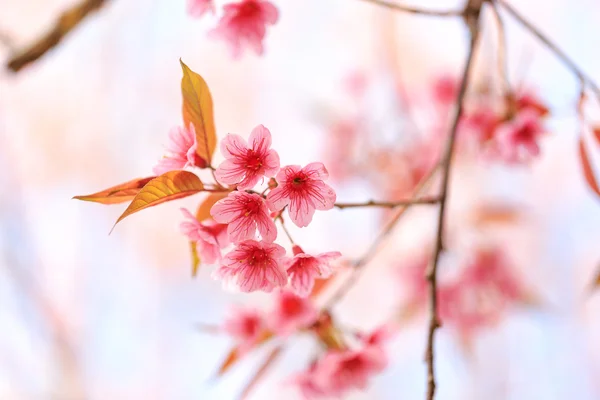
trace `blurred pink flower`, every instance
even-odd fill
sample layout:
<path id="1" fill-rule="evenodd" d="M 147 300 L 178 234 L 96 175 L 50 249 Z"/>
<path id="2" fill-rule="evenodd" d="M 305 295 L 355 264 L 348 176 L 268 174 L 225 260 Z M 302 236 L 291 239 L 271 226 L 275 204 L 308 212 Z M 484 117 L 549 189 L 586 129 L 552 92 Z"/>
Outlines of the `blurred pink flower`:
<path id="1" fill-rule="evenodd" d="M 287 282 L 287 275 L 285 270 L 281 264 L 281 260 L 285 253 L 284 248 L 274 243 L 260 242 L 253 240 L 247 240 L 242 242 L 234 249 L 225 255 L 221 263 L 221 267 L 214 272 L 213 276 L 217 279 L 223 280 L 226 286 L 233 286 L 244 292 L 250 292 L 260 290 L 266 292 L 270 292 L 276 287 L 283 287 Z"/>
<path id="2" fill-rule="evenodd" d="M 330 265 L 331 262 L 341 256 L 341 252 L 327 252 L 314 256 L 307 254 L 298 246 L 294 245 L 292 249 L 294 257 L 285 259 L 284 265 L 290 278 L 290 287 L 298 296 L 305 297 L 311 293 L 316 278 L 323 279 L 328 277 L 332 274 L 333 270 Z"/>
<path id="3" fill-rule="evenodd" d="M 316 321 L 318 314 L 316 309 L 309 299 L 302 298 L 291 292 L 283 290 L 276 294 L 275 307 L 270 316 L 269 320 L 270 328 L 279 335 L 283 336 L 288 335 L 300 329 L 308 327 Z"/>
<path id="4" fill-rule="evenodd" d="M 187 11 L 188 9 L 188 14 L 194 17 L 200 17 L 207 12 L 215 13 L 215 6 L 213 0 L 188 0 L 188 4 Z"/>
<path id="5" fill-rule="evenodd" d="M 290 379 L 290 383 L 294 385 L 299 389 L 303 399 L 306 400 L 310 400 L 322 398 L 327 396 L 326 390 L 320 386 L 320 382 L 318 376 L 318 362 L 313 362 L 308 369 L 296 374 Z"/>
<path id="6" fill-rule="evenodd" d="M 195 242 L 197 251 L 200 258 L 203 263 L 210 264 L 217 262 L 221 259 L 221 253 L 220 249 L 230 244 L 226 232 L 227 225 L 219 224 L 212 222 L 208 222 L 200 223 L 192 213 L 183 207 L 181 210 L 187 220 L 181 223 L 180 226 L 182 233 L 186 235 L 190 241 Z"/>
<path id="7" fill-rule="evenodd" d="M 227 4 L 223 7 L 224 11 L 224 15 L 220 20 L 217 27 L 210 32 L 210 36 L 223 39 L 229 43 L 233 57 L 238 59 L 241 55 L 243 45 L 246 44 L 254 50 L 258 55 L 262 55 L 264 51 L 263 42 L 266 32 L 266 25 L 272 25 L 277 22 L 279 15 L 278 9 L 270 2 L 265 0 L 243 0 L 240 2 Z"/>
<path id="8" fill-rule="evenodd" d="M 215 221 L 223 224 L 227 224 L 227 231 L 230 239 L 234 244 L 249 239 L 255 239 L 257 229 L 265 242 L 273 242 L 277 235 L 277 231 L 274 221 L 270 216 L 264 199 L 258 194 L 237 191 L 233 191 L 225 198 L 219 201 L 212 206 L 210 212 Z"/>
<path id="9" fill-rule="evenodd" d="M 345 393 L 353 389 L 358 389 L 363 390 L 367 388 L 369 379 L 372 376 L 383 371 L 387 365 L 387 360 L 381 357 L 382 353 L 369 346 L 359 350 L 329 351 L 319 362 L 317 374 L 319 382 L 318 387 L 322 388 L 325 393 L 330 396 L 341 396 Z"/>
<path id="10" fill-rule="evenodd" d="M 439 77 L 434 81 L 433 88 L 433 99 L 442 106 L 446 107 L 455 103 L 458 95 L 459 84 L 458 80 L 453 77 L 449 75 L 444 75 Z"/>
<path id="11" fill-rule="evenodd" d="M 249 139 L 250 146 L 241 136 L 234 134 L 229 134 L 221 141 L 220 148 L 222 153 L 226 160 L 222 162 L 215 172 L 216 178 L 222 183 L 230 185 L 237 184 L 238 190 L 246 190 L 251 189 L 257 184 L 259 180 L 265 176 L 270 177 L 275 176 L 280 167 L 279 157 L 275 150 L 270 149 L 271 143 L 271 135 L 268 129 L 261 125 L 259 125 L 252 130 Z"/>
<path id="12" fill-rule="evenodd" d="M 240 353 L 244 353 L 250 350 L 258 343 L 265 328 L 264 318 L 258 310 L 252 309 L 234 308 L 228 319 L 226 319 L 223 325 L 223 330 L 228 334 L 237 340 Z"/>
<path id="13" fill-rule="evenodd" d="M 189 129 L 182 127 L 173 127 L 169 133 L 169 137 L 170 141 L 166 148 L 167 152 L 159 161 L 157 165 L 153 168 L 153 174 L 160 175 L 173 170 L 180 170 L 190 166 L 195 167 L 204 168 L 206 165 L 205 161 L 196 153 L 197 144 L 194 126 L 190 124 Z"/>
<path id="14" fill-rule="evenodd" d="M 318 162 L 314 162 L 307 165 L 303 168 L 297 165 L 286 166 L 277 174 L 276 179 L 279 185 L 267 194 L 267 204 L 272 211 L 278 211 L 289 205 L 289 214 L 292 221 L 299 227 L 306 227 L 311 221 L 314 214 L 315 210 L 328 210 L 334 207 L 336 196 L 334 190 L 323 182 L 328 177 L 328 173 L 324 165 Z"/>
<path id="15" fill-rule="evenodd" d="M 520 112 L 511 120 L 504 123 L 498 127 L 495 136 L 495 144 L 492 150 L 492 155 L 497 157 L 509 163 L 522 163 L 527 162 L 540 154 L 539 140 L 545 131 L 538 112 L 527 108 Z"/>

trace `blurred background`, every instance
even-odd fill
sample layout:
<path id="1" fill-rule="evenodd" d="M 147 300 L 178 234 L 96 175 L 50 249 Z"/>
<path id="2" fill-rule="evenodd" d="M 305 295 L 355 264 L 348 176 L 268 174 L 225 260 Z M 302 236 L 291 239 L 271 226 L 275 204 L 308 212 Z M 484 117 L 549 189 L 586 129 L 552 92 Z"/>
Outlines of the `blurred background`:
<path id="1" fill-rule="evenodd" d="M 270 128 L 283 164 L 300 164 L 327 159 L 331 122 L 351 113 L 344 81 L 358 70 L 368 76 L 375 100 L 369 103 L 370 118 L 387 123 L 391 101 L 388 81 L 401 79 L 411 95 L 428 89 L 433 76 L 459 75 L 466 51 L 466 34 L 460 20 L 401 15 L 358 0 L 272 0 L 280 10 L 280 21 L 267 32 L 265 57 L 248 53 L 239 61 L 232 61 L 224 43 L 206 38 L 206 32 L 216 24 L 216 17 L 190 18 L 184 0 L 112 1 L 83 22 L 64 42 L 37 62 L 16 74 L 1 70 L 0 83 L 0 399 L 235 399 L 265 353 L 263 348 L 242 361 L 219 380 L 214 374 L 232 343 L 228 338 L 198 330 L 198 323 L 218 325 L 232 304 L 251 303 L 268 309 L 270 299 L 262 294 L 242 295 L 224 292 L 209 276 L 214 266 L 203 266 L 197 278 L 191 278 L 187 240 L 179 233 L 180 207 L 194 208 L 200 197 L 187 198 L 131 216 L 107 235 L 125 205 L 105 206 L 71 200 L 72 196 L 90 193 L 148 174 L 163 150 L 170 127 L 180 124 L 180 57 L 207 80 L 213 94 L 217 132 L 246 135 L 259 123 Z M 600 295 L 589 290 L 600 260 L 600 204 L 585 185 L 577 159 L 577 81 L 543 48 L 506 16 L 510 78 L 534 88 L 551 110 L 549 133 L 542 143 L 542 156 L 528 167 L 477 167 L 460 162 L 452 177 L 449 225 L 456 248 L 468 248 L 483 235 L 493 235 L 538 300 L 534 307 L 516 307 L 496 326 L 479 332 L 466 352 L 451 330 L 441 329 L 437 337 L 438 399 L 600 399 Z M 432 210 L 413 210 L 402 223 L 357 284 L 334 310 L 340 321 L 368 330 L 394 315 L 401 289 L 395 270 L 422 247 L 435 228 Z M 598 5 L 591 1 L 514 2 L 515 6 L 546 32 L 593 77 L 600 80 Z M 351 395 L 352 399 L 421 399 L 425 389 L 425 322 L 418 318 L 404 324 L 390 348 L 392 360 L 387 370 L 374 379 L 368 391 Z M 349 258 L 361 256 L 378 230 L 383 214 L 368 208 L 317 213 L 310 227 L 291 231 L 307 252 L 341 251 Z M 50 27 L 61 10 L 74 3 L 67 0 L 0 0 L 0 31 L 13 41 L 0 46 L 2 63 L 11 55 L 11 46 L 24 47 Z M 300 398 L 285 381 L 290 375 L 305 368 L 317 347 L 309 337 L 291 340 L 283 357 L 250 397 L 257 399 Z M 519 205 L 519 221 L 481 231 L 462 226 L 479 204 L 500 200 Z M 361 179 L 335 180 L 331 180 L 340 201 L 362 201 L 378 195 Z M 491 68 L 485 54 L 493 56 L 496 40 L 493 17 L 487 15 L 477 71 Z M 419 1 L 418 6 L 447 9 L 461 6 L 459 1 Z M 598 114 L 592 109 L 587 117 L 597 121 Z M 597 146 L 593 159 L 600 161 Z"/>

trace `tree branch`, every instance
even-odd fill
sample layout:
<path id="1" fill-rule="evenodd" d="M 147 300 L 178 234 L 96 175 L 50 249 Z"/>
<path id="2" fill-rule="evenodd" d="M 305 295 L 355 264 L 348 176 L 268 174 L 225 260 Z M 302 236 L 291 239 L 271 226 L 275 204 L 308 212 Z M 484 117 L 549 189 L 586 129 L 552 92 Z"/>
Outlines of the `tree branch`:
<path id="1" fill-rule="evenodd" d="M 503 0 L 492 0 L 499 4 L 518 22 L 546 46 L 550 51 L 554 53 L 571 72 L 581 81 L 589 86 L 598 98 L 600 101 L 600 88 L 571 58 L 552 41 L 536 27 L 523 16 L 514 8 Z"/>
<path id="2" fill-rule="evenodd" d="M 428 270 L 426 276 L 429 283 L 429 293 L 430 317 L 428 330 L 426 351 L 427 375 L 427 400 L 433 400 L 436 388 L 434 357 L 434 341 L 435 331 L 440 325 L 437 307 L 437 272 L 440 256 L 444 247 L 443 243 L 444 221 L 446 211 L 451 163 L 459 124 L 463 109 L 463 104 L 468 85 L 469 76 L 472 69 L 475 51 L 479 36 L 479 19 L 481 8 L 485 0 L 468 0 L 464 14 L 466 23 L 470 32 L 470 44 L 464 68 L 460 87 L 456 102 L 456 110 L 443 157 L 441 162 L 442 176 L 440 199 L 440 206 L 437 224 L 437 230 L 433 261 Z"/>
<path id="3" fill-rule="evenodd" d="M 415 14 L 429 16 L 445 17 L 456 16 L 460 16 L 463 12 L 459 10 L 433 10 L 423 9 L 402 5 L 382 0 L 362 0 L 370 3 L 384 7 L 397 11 Z"/>
<path id="4" fill-rule="evenodd" d="M 378 201 L 370 200 L 366 202 L 346 203 L 335 203 L 334 207 L 341 209 L 352 208 L 371 207 L 394 208 L 401 206 L 420 205 L 431 205 L 439 203 L 440 198 L 437 196 L 431 196 L 427 197 L 416 198 L 396 201 Z"/>
<path id="5" fill-rule="evenodd" d="M 29 64 L 37 60 L 60 43 L 64 38 L 69 33 L 92 12 L 101 8 L 108 0 L 83 0 L 62 13 L 56 22 L 53 28 L 32 44 L 27 48 L 11 57 L 7 62 L 6 67 L 13 72 L 17 72 Z"/>

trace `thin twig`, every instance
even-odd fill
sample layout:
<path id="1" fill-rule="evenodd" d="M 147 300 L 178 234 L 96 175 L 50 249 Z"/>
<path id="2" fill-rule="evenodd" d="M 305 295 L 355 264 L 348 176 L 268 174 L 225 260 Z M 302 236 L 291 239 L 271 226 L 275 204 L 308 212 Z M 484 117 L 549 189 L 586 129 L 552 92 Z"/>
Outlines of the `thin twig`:
<path id="1" fill-rule="evenodd" d="M 7 63 L 6 67 L 13 72 L 17 72 L 29 64 L 37 60 L 60 43 L 72 30 L 90 14 L 94 11 L 100 9 L 108 0 L 83 0 L 62 13 L 50 31 L 46 33 L 27 48 L 13 56 Z"/>
<path id="2" fill-rule="evenodd" d="M 507 51 L 506 28 L 502 17 L 495 2 L 491 1 L 490 4 L 496 21 L 498 34 L 498 50 L 497 54 L 498 70 L 502 83 L 503 95 L 508 95 L 512 93 L 510 83 L 507 55 Z"/>
<path id="3" fill-rule="evenodd" d="M 412 204 L 406 204 L 383 229 L 375 239 L 360 259 L 353 263 L 353 268 L 347 280 L 341 285 L 327 302 L 324 308 L 329 308 L 341 300 L 346 293 L 354 286 L 360 276 L 360 272 L 366 264 L 370 261 L 377 251 L 382 242 L 386 239 L 403 215 L 409 209 Z M 436 165 L 421 181 L 414 190 L 415 196 L 418 196 L 421 192 L 425 190 L 439 168 L 439 164 Z"/>
<path id="4" fill-rule="evenodd" d="M 281 226 L 284 232 L 292 245 L 295 245 L 295 243 L 286 226 L 283 219 L 280 214 L 279 218 L 278 218 L 281 224 Z"/>
<path id="5" fill-rule="evenodd" d="M 431 10 L 412 7 L 381 0 L 362 0 L 370 3 L 384 7 L 397 11 L 404 12 L 421 15 L 443 17 L 458 16 L 462 15 L 462 11 L 458 10 Z"/>
<path id="6" fill-rule="evenodd" d="M 440 198 L 437 196 L 428 196 L 430 197 L 425 197 L 395 201 L 378 201 L 370 200 L 366 202 L 348 203 L 335 203 L 335 207 L 340 209 L 353 208 L 374 207 L 391 208 L 395 208 L 400 206 L 419 205 L 433 205 L 439 203 Z"/>
<path id="7" fill-rule="evenodd" d="M 464 68 L 460 87 L 456 102 L 456 110 L 443 157 L 441 162 L 442 176 L 440 199 L 440 207 L 438 217 L 436 238 L 433 261 L 428 269 L 426 276 L 429 283 L 429 294 L 430 316 L 425 357 L 427 365 L 427 400 L 433 400 L 436 388 L 434 357 L 434 339 L 435 331 L 440 325 L 437 307 L 437 270 L 441 253 L 444 247 L 443 241 L 444 221 L 448 196 L 448 189 L 452 158 L 460 119 L 462 115 L 464 99 L 467 91 L 469 76 L 473 65 L 474 55 L 479 36 L 479 16 L 484 0 L 468 0 L 465 10 L 465 20 L 470 32 L 470 44 Z"/>
<path id="8" fill-rule="evenodd" d="M 600 101 L 600 88 L 596 82 L 584 72 L 581 69 L 570 57 L 543 33 L 528 20 L 523 16 L 514 8 L 503 0 L 492 0 L 499 4 L 519 23 L 539 40 L 552 52 L 560 59 L 563 63 L 580 81 L 585 82 L 599 99 Z"/>

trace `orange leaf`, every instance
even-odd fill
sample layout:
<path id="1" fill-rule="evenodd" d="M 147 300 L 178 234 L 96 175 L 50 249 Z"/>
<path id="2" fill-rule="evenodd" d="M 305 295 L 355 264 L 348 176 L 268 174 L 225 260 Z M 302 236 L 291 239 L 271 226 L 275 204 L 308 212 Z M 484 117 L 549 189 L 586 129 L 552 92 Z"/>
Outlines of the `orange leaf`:
<path id="1" fill-rule="evenodd" d="M 210 210 L 215 203 L 220 200 L 226 197 L 230 192 L 216 192 L 208 195 L 204 200 L 199 206 L 197 210 L 196 215 L 197 220 L 201 222 L 207 219 L 212 218 L 210 214 Z"/>
<path id="2" fill-rule="evenodd" d="M 246 399 L 256 385 L 263 378 L 265 374 L 268 370 L 271 365 L 275 362 L 282 352 L 284 346 L 280 345 L 271 350 L 268 355 L 247 385 L 246 385 L 244 389 L 239 397 L 240 400 Z"/>
<path id="3" fill-rule="evenodd" d="M 583 170 L 585 180 L 588 185 L 596 194 L 600 196 L 600 188 L 597 182 L 592 168 L 590 162 L 588 154 L 582 136 L 579 139 L 579 154 L 581 163 Z"/>
<path id="4" fill-rule="evenodd" d="M 187 128 L 191 122 L 193 124 L 196 132 L 197 143 L 197 154 L 209 165 L 217 142 L 213 113 L 213 101 L 208 86 L 202 77 L 198 74 L 194 72 L 180 59 L 180 63 L 183 71 L 183 77 L 181 83 L 183 102 L 182 112 L 184 121 Z"/>
<path id="5" fill-rule="evenodd" d="M 115 225 L 127 216 L 146 208 L 155 206 L 165 202 L 174 200 L 186 197 L 202 191 L 204 187 L 197 175 L 187 171 L 170 171 L 149 181 L 139 192 L 134 198 L 125 211 L 118 219 Z"/>
<path id="6" fill-rule="evenodd" d="M 144 186 L 151 180 L 156 177 L 148 177 L 146 178 L 139 178 L 120 184 L 99 192 L 90 195 L 74 196 L 73 199 L 100 203 L 103 204 L 116 204 L 132 200 L 141 189 Z"/>
<path id="7" fill-rule="evenodd" d="M 491 224 L 505 225 L 506 224 L 514 224 L 520 222 L 524 217 L 524 213 L 516 205 L 502 204 L 483 204 L 476 208 L 475 209 L 472 214 L 472 221 L 475 226 L 483 226 Z"/>
<path id="8" fill-rule="evenodd" d="M 310 299 L 314 299 L 318 297 L 327 286 L 333 281 L 334 275 L 333 275 L 328 278 L 324 279 L 316 279 L 312 290 L 310 294 Z"/>
<path id="9" fill-rule="evenodd" d="M 238 345 L 229 352 L 227 356 L 223 362 L 219 367 L 217 374 L 218 376 L 222 376 L 224 374 L 236 363 L 242 358 L 244 354 L 240 354 Z M 273 337 L 273 333 L 269 331 L 265 330 L 262 335 L 256 343 L 256 347 L 266 342 Z"/>

